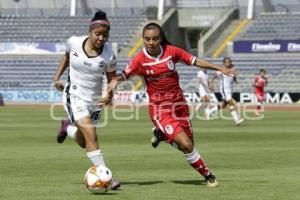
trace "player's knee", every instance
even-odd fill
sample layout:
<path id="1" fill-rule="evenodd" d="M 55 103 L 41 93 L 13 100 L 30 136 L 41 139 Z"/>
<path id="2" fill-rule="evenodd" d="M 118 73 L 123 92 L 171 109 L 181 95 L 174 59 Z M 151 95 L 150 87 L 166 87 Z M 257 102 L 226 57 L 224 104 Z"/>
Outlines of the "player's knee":
<path id="1" fill-rule="evenodd" d="M 194 147 L 192 142 L 190 141 L 185 141 L 183 142 L 179 145 L 182 152 L 185 153 L 189 153 L 193 151 Z"/>
<path id="2" fill-rule="evenodd" d="M 81 140 L 82 141 L 77 141 L 78 145 L 82 148 L 86 148 L 86 144 L 85 141 Z"/>

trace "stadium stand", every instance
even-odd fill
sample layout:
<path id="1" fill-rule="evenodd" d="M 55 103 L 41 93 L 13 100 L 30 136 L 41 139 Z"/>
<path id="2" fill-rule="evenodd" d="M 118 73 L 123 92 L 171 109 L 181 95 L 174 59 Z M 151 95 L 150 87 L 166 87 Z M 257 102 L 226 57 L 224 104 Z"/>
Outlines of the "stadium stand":
<path id="1" fill-rule="evenodd" d="M 2 15 L 0 18 L 0 42 L 65 42 L 67 38 L 73 35 L 86 35 L 88 31 L 88 25 L 92 16 L 77 16 L 73 17 L 67 16 L 38 16 L 40 17 L 26 15 L 22 16 L 8 15 Z M 116 13 L 113 15 L 108 16 L 111 23 L 111 30 L 110 41 L 117 42 L 120 48 L 124 47 L 138 29 L 148 18 L 143 13 L 135 14 L 130 13 L 120 10 L 120 13 Z"/>
<path id="2" fill-rule="evenodd" d="M 233 0 L 219 0 L 215 1 L 201 0 L 177 0 L 176 2 L 176 6 L 179 8 L 187 8 L 204 7 L 226 7 L 231 6 L 237 4 L 237 2 Z"/>
<path id="3" fill-rule="evenodd" d="M 267 40 L 276 39 L 300 39 L 300 34 L 299 36 L 300 28 L 300 13 L 279 13 L 264 13 L 259 16 L 252 24 L 248 26 L 244 33 L 240 35 L 238 39 L 243 40 L 258 40 L 269 39 Z"/>
<path id="4" fill-rule="evenodd" d="M 41 42 L 64 43 L 69 36 L 74 35 L 83 35 L 87 33 L 88 29 L 88 24 L 92 16 L 78 16 L 72 17 L 52 12 L 49 10 L 41 16 L 39 12 L 21 15 L 3 14 L 0 15 L 0 43 L 21 42 Z M 233 55 L 232 58 L 234 64 L 240 72 L 238 77 L 239 83 L 235 88 L 235 92 L 252 92 L 252 81 L 260 68 L 266 68 L 269 81 L 268 91 L 277 92 L 299 92 L 300 84 L 300 57 L 294 56 L 285 57 L 271 54 L 264 54 L 254 57 L 249 54 L 245 55 Z M 5 90 L 51 90 L 53 85 L 52 78 L 62 55 L 48 55 L 0 55 L 0 89 Z M 300 39 L 299 35 L 300 29 L 300 13 L 286 13 L 264 13 L 254 20 L 237 39 L 241 40 L 288 39 Z M 148 19 L 144 9 L 119 9 L 112 11 L 103 9 L 106 11 L 111 22 L 111 30 L 110 41 L 118 43 L 120 48 L 125 48 L 128 42 Z M 197 68 L 179 64 L 177 68 L 180 75 L 180 82 L 185 92 L 193 92 L 198 91 L 197 76 Z M 234 5 L 234 1 L 181 0 L 177 0 L 177 7 L 226 7 L 230 4 Z M 118 58 L 118 72 L 129 62 L 129 58 Z M 220 65 L 222 58 L 208 58 L 206 59 Z M 66 81 L 66 75 L 63 75 L 63 81 Z M 124 91 L 129 87 L 123 87 Z"/>
<path id="5" fill-rule="evenodd" d="M 49 90 L 52 86 L 52 78 L 58 64 L 61 56 L 56 55 L 52 56 L 17 56 L 6 58 L 2 56 L 0 58 L 0 87 L 12 90 Z M 275 92 L 298 92 L 300 85 L 299 74 L 300 76 L 300 58 L 284 59 L 273 57 L 272 59 L 268 58 L 259 58 L 255 59 L 244 57 L 239 58 L 237 57 L 232 60 L 240 73 L 238 77 L 239 83 L 235 89 L 238 92 L 252 92 L 252 81 L 260 68 L 265 68 L 267 71 L 267 75 L 269 79 L 269 83 L 268 90 Z M 178 69 L 180 76 L 180 82 L 184 91 L 188 92 L 197 91 L 197 67 L 189 67 L 179 63 Z M 121 71 L 124 67 L 129 62 L 129 58 L 120 58 L 118 62 L 118 71 Z M 216 59 L 208 58 L 208 60 L 221 65 L 221 58 Z M 66 81 L 66 75 L 64 75 L 63 80 Z"/>

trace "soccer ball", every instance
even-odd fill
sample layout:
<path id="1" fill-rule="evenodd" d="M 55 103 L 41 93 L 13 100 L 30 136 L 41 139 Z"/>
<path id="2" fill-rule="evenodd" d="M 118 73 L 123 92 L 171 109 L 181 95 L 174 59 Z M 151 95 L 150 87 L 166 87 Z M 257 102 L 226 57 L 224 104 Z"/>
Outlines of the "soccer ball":
<path id="1" fill-rule="evenodd" d="M 113 178 L 112 180 L 112 175 L 111 170 L 106 167 L 99 165 L 101 166 L 93 166 L 88 169 L 86 173 L 84 178 L 84 182 L 88 190 L 89 190 L 93 193 L 95 193 L 99 194 L 108 192 L 109 191 Z"/>

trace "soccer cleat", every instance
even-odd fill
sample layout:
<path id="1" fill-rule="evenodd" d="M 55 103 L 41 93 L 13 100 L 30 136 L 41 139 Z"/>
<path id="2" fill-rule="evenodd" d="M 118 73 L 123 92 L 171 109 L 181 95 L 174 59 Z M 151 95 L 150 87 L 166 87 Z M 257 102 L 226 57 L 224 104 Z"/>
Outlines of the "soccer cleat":
<path id="1" fill-rule="evenodd" d="M 57 135 L 57 142 L 59 143 L 63 143 L 67 136 L 67 128 L 70 124 L 70 123 L 69 119 L 63 119 L 61 122 L 61 127 Z"/>
<path id="2" fill-rule="evenodd" d="M 211 173 L 209 173 L 206 177 L 205 175 L 206 184 L 207 182 L 207 187 L 214 187 L 218 186 L 218 183 L 215 176 Z"/>
<path id="3" fill-rule="evenodd" d="M 156 128 L 153 128 L 153 137 L 151 139 L 151 143 L 153 148 L 156 148 L 159 144 L 162 140 L 163 142 L 163 134 L 161 130 Z"/>
<path id="4" fill-rule="evenodd" d="M 238 120 L 235 124 L 237 126 L 239 126 L 242 122 L 243 124 L 244 119 L 242 118 Z"/>
<path id="5" fill-rule="evenodd" d="M 119 181 L 113 180 L 111 185 L 110 188 L 112 190 L 117 190 L 121 185 Z"/>

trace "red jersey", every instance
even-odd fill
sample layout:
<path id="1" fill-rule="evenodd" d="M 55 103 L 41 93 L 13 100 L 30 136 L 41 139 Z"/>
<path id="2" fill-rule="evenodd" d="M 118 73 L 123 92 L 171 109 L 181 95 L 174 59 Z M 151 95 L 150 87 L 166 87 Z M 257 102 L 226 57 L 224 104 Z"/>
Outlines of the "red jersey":
<path id="1" fill-rule="evenodd" d="M 268 82 L 266 77 L 262 77 L 259 75 L 255 78 L 254 82 L 255 92 L 258 93 L 264 93 L 264 88 L 267 84 Z"/>
<path id="2" fill-rule="evenodd" d="M 161 54 L 157 57 L 153 57 L 148 54 L 145 47 L 141 52 L 135 56 L 127 66 L 123 72 L 124 77 L 128 78 L 129 76 L 134 75 L 139 75 L 143 77 L 145 81 L 146 85 L 146 90 L 149 96 L 149 103 L 157 105 L 161 105 L 163 103 L 170 106 L 175 102 L 185 102 L 184 96 L 179 84 L 179 77 L 175 65 L 178 61 L 182 61 L 187 64 L 190 65 L 194 64 L 196 57 L 190 54 L 184 50 L 180 48 L 170 45 L 165 45 L 162 47 L 161 45 Z"/>

